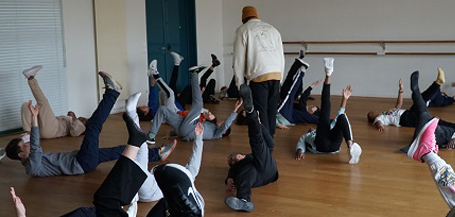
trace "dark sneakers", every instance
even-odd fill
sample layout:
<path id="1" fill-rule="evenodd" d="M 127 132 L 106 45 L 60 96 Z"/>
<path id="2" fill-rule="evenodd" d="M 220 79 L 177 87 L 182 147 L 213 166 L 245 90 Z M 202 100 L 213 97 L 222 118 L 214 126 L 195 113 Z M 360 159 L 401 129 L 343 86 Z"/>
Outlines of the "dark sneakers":
<path id="1" fill-rule="evenodd" d="M 199 66 L 194 66 L 189 68 L 189 72 L 192 73 L 198 73 L 202 71 L 202 70 L 206 68 L 206 66 L 198 65 Z"/>
<path id="2" fill-rule="evenodd" d="M 122 87 L 120 83 L 116 80 L 108 73 L 103 71 L 99 71 L 98 73 L 103 79 L 105 86 L 105 88 L 117 91 L 118 93 L 121 89 L 122 91 Z"/>
<path id="3" fill-rule="evenodd" d="M 251 202 L 247 201 L 243 199 L 239 199 L 235 197 L 229 197 L 225 199 L 225 204 L 232 209 L 237 211 L 252 212 L 254 209 L 254 204 Z"/>
<path id="4" fill-rule="evenodd" d="M 219 66 L 221 63 L 218 59 L 216 55 L 212 54 L 211 53 L 212 62 L 212 66 L 215 67 Z"/>
<path id="5" fill-rule="evenodd" d="M 155 167 L 153 170 L 154 175 L 158 185 L 162 191 L 168 205 L 171 216 L 203 216 L 204 210 L 204 204 L 203 199 L 193 184 L 193 177 L 189 170 L 182 166 L 177 164 L 166 164 Z"/>
<path id="6" fill-rule="evenodd" d="M 253 102 L 253 100 L 251 90 L 246 84 L 242 84 L 240 87 L 240 96 L 243 101 L 243 105 L 245 109 L 248 113 L 252 113 L 254 109 Z"/>

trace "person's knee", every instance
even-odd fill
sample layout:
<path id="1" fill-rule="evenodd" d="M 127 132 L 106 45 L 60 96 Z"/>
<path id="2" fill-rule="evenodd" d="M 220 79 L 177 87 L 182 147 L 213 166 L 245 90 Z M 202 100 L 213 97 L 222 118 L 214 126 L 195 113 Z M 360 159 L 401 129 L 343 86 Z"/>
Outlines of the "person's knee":
<path id="1" fill-rule="evenodd" d="M 21 113 L 24 113 L 29 112 L 28 102 L 24 102 L 21 106 Z"/>

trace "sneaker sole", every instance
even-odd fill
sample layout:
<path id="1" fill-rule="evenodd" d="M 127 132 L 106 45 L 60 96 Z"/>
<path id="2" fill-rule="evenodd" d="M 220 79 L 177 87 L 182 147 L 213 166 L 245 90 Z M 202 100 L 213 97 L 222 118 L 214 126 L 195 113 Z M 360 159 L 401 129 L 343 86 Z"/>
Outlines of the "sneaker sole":
<path id="1" fill-rule="evenodd" d="M 177 139 L 174 139 L 174 144 L 171 149 L 167 152 L 167 156 L 166 154 L 165 157 L 161 159 L 161 162 L 168 160 L 167 159 L 171 154 L 176 147 L 177 145 Z"/>
<path id="2" fill-rule="evenodd" d="M 122 90 L 122 85 L 115 79 L 109 74 L 108 73 L 103 71 L 99 71 L 98 75 L 99 74 L 101 77 L 105 77 L 104 76 L 109 78 L 114 84 L 115 85 L 120 89 L 118 90 Z"/>
<path id="3" fill-rule="evenodd" d="M 241 207 L 239 204 L 240 199 L 234 197 L 230 197 L 225 199 L 225 204 L 230 208 L 236 211 L 252 212 L 254 210 L 254 206 L 252 207 L 248 207 L 249 209 Z"/>
<path id="4" fill-rule="evenodd" d="M 362 151 L 361 147 L 357 144 L 356 144 L 352 146 L 349 151 L 350 157 L 349 164 L 357 164 L 359 162 Z"/>
<path id="5" fill-rule="evenodd" d="M 245 108 L 245 110 L 251 110 L 253 109 L 253 102 L 251 90 L 245 85 L 248 88 L 240 88 L 240 94 L 242 101 L 243 99 L 243 104 Z M 252 108 L 246 108 L 245 105 L 251 105 L 252 107 Z M 245 100 L 246 99 L 248 100 Z"/>
<path id="6" fill-rule="evenodd" d="M 431 124 L 432 123 L 437 120 L 439 119 L 435 118 L 432 118 L 431 120 L 426 123 L 420 131 L 417 136 L 411 144 L 407 153 L 407 156 L 412 159 L 414 159 L 414 155 L 416 151 L 419 146 L 421 137 L 423 134 Z M 420 162 L 422 162 L 421 159 Z"/>

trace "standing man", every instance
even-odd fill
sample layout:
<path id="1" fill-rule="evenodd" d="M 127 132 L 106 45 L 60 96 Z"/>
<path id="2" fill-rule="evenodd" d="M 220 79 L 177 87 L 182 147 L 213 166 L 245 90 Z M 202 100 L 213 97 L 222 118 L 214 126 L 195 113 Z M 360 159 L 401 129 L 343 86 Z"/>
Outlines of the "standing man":
<path id="1" fill-rule="evenodd" d="M 244 77 L 248 80 L 253 96 L 254 107 L 259 113 L 261 123 L 270 133 L 270 135 L 274 136 L 276 125 L 276 118 L 279 95 L 279 90 L 280 82 L 284 68 L 284 60 L 283 47 L 280 33 L 271 25 L 260 20 L 256 9 L 251 6 L 245 6 L 242 12 L 242 19 L 243 25 L 238 28 L 235 32 L 233 68 L 237 87 L 245 83 Z"/>

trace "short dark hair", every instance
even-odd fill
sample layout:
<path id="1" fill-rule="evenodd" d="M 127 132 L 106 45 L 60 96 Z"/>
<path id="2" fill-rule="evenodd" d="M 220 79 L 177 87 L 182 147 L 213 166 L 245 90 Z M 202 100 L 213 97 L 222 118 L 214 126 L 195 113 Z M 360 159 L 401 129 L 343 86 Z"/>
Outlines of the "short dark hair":
<path id="1" fill-rule="evenodd" d="M 373 113 L 375 112 L 371 111 L 367 113 L 367 118 L 369 123 L 373 123 L 375 119 L 376 118 L 371 117 L 375 114 Z"/>
<path id="2" fill-rule="evenodd" d="M 7 157 L 13 160 L 21 160 L 21 158 L 17 155 L 22 152 L 21 148 L 19 147 L 19 143 L 23 140 L 20 138 L 16 138 L 12 140 L 11 140 L 6 147 L 5 150 Z"/>
<path id="3" fill-rule="evenodd" d="M 231 127 L 230 127 L 224 132 L 226 133 L 222 134 L 223 138 L 225 136 L 229 136 L 231 132 Z"/>
<path id="4" fill-rule="evenodd" d="M 136 112 L 138 115 L 140 121 L 151 121 L 153 118 L 154 117 L 151 111 L 148 112 L 148 114 L 145 114 L 141 109 L 137 108 L 136 111 Z"/>

